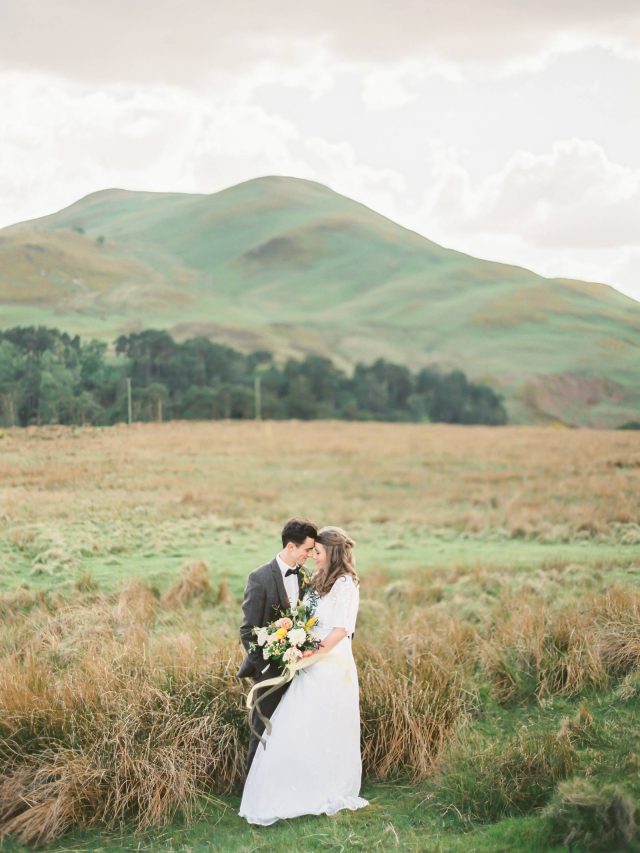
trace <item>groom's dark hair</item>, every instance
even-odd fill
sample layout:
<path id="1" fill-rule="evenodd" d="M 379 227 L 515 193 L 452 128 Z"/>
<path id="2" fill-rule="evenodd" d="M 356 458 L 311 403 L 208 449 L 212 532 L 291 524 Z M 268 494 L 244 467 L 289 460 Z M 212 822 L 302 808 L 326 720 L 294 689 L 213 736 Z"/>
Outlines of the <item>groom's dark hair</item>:
<path id="1" fill-rule="evenodd" d="M 282 543 L 284 548 L 290 542 L 300 545 L 309 537 L 315 540 L 318 534 L 317 526 L 307 519 L 293 517 L 286 522 L 282 530 Z"/>

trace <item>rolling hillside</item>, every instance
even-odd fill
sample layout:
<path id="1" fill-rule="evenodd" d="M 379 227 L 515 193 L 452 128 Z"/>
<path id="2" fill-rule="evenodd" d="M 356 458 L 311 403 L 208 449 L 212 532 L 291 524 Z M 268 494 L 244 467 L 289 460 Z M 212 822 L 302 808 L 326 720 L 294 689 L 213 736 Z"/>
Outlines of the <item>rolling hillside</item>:
<path id="1" fill-rule="evenodd" d="M 567 280 L 548 280 L 521 268 L 484 261 L 442 247 L 319 184 L 290 178 L 271 177 L 253 180 L 212 195 L 149 193 L 107 190 L 92 194 L 56 214 L 0 230 L 0 326 L 43 324 L 110 340 L 120 333 L 148 327 L 167 328 L 179 338 L 201 334 L 242 349 L 268 348 L 283 356 L 314 352 L 329 356 L 346 369 L 358 360 L 370 361 L 380 356 L 415 367 L 436 364 L 445 369 L 461 366 L 472 378 L 488 382 L 504 394 L 512 421 L 562 421 L 576 425 L 611 426 L 640 417 L 640 304 L 607 286 Z"/>

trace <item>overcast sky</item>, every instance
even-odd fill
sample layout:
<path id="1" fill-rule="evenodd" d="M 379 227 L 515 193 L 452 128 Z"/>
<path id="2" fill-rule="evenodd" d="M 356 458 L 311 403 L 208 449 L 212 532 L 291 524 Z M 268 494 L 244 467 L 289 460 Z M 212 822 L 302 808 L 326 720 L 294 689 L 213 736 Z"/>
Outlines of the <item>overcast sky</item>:
<path id="1" fill-rule="evenodd" d="M 260 175 L 279 174 L 318 180 L 440 243 L 480 257 L 521 264 L 544 275 L 603 281 L 640 300 L 640 2 L 636 0 L 328 0 L 233 0 L 101 0 L 0 0 L 0 226 L 52 212 L 95 190 L 110 187 L 163 191 L 212 192 Z"/>

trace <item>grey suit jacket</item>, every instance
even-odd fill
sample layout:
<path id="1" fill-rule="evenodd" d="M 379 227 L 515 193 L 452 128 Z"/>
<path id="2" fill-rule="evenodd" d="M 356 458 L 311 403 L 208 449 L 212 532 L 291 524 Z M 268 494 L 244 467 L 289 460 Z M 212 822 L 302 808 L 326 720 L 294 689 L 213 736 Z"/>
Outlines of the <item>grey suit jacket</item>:
<path id="1" fill-rule="evenodd" d="M 288 610 L 290 605 L 277 560 L 275 558 L 270 562 L 253 571 L 249 576 L 245 590 L 242 607 L 243 611 L 243 619 L 240 629 L 240 637 L 247 653 L 237 673 L 238 677 L 250 677 L 256 679 L 269 677 L 276 674 L 271 666 L 263 675 L 262 670 L 267 666 L 260 647 L 250 652 L 249 645 L 256 640 L 252 628 L 265 626 L 275 619 L 279 610 Z M 302 591 L 301 578 L 298 577 L 300 597 Z"/>

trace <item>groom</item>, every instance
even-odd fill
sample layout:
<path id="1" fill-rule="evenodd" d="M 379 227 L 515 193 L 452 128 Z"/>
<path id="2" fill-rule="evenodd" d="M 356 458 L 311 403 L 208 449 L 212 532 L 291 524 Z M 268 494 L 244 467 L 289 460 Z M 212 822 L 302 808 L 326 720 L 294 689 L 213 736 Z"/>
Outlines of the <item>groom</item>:
<path id="1" fill-rule="evenodd" d="M 302 595 L 302 579 L 299 569 L 307 560 L 314 548 L 317 535 L 317 526 L 305 519 L 291 518 L 286 522 L 282 531 L 282 549 L 272 561 L 255 570 L 249 576 L 243 598 L 243 620 L 240 629 L 241 639 L 247 653 L 237 674 L 241 678 L 253 678 L 256 683 L 279 674 L 278 669 L 272 664 L 264 661 L 260 646 L 250 652 L 249 647 L 255 640 L 253 627 L 264 627 L 275 619 L 278 612 L 295 606 Z M 270 718 L 289 684 L 260 700 L 260 708 L 264 716 Z M 248 773 L 260 739 L 252 732 L 250 736 L 246 768 Z M 254 712 L 252 716 L 252 727 L 261 735 L 265 726 Z"/>

